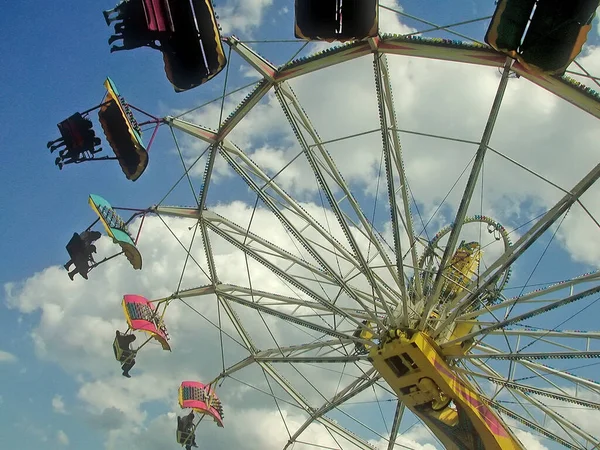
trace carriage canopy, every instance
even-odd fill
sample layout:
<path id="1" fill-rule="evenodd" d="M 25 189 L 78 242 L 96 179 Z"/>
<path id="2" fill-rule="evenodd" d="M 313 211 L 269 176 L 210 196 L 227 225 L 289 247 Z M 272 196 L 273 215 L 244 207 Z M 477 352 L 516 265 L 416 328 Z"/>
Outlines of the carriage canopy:
<path id="1" fill-rule="evenodd" d="M 90 194 L 88 201 L 91 207 L 98 216 L 104 227 L 107 233 L 113 240 L 113 242 L 121 246 L 122 250 L 134 269 L 138 270 L 142 268 L 142 259 L 141 255 L 129 233 L 126 225 L 119 215 L 105 199 L 98 195 Z"/>
<path id="2" fill-rule="evenodd" d="M 181 408 L 190 408 L 201 414 L 212 417 L 219 427 L 223 427 L 223 420 L 224 416 L 221 402 L 214 390 L 209 385 L 205 385 L 199 382 L 189 381 L 183 381 L 179 389 L 179 404 Z"/>
<path id="3" fill-rule="evenodd" d="M 188 90 L 207 82 L 218 74 L 225 67 L 226 59 L 222 44 L 220 33 L 213 8 L 210 0 L 194 0 L 182 2 L 178 2 L 171 0 L 170 5 L 176 32 L 162 42 L 163 57 L 167 76 L 177 92 Z"/>
<path id="4" fill-rule="evenodd" d="M 148 154 L 141 137 L 141 131 L 128 105 L 118 91 L 112 80 L 108 77 L 104 84 L 107 90 L 107 95 L 99 111 L 99 119 L 107 139 L 115 154 L 124 173 L 129 180 L 135 181 L 141 176 L 148 164 Z"/>
<path id="5" fill-rule="evenodd" d="M 124 295 L 122 303 L 123 310 L 129 327 L 134 331 L 142 331 L 148 333 L 159 342 L 164 350 L 170 351 L 171 349 L 167 339 L 166 329 L 161 319 L 157 314 L 155 306 L 145 298 L 139 295 Z"/>
<path id="6" fill-rule="evenodd" d="M 168 0 L 143 0 L 142 5 L 146 21 L 147 29 L 150 31 L 166 33 L 173 33 L 175 29 Z"/>

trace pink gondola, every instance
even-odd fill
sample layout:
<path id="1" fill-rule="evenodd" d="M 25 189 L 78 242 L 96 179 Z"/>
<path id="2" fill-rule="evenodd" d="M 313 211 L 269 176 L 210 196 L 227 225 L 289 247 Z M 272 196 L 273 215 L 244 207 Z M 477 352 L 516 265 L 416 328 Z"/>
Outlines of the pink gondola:
<path id="1" fill-rule="evenodd" d="M 166 332 L 166 328 L 157 326 L 158 319 L 155 312 L 155 306 L 144 297 L 137 295 L 124 295 L 122 304 L 128 325 L 133 330 L 147 332 L 159 342 L 164 350 L 171 350 Z"/>
<path id="2" fill-rule="evenodd" d="M 219 427 L 223 427 L 223 412 L 222 405 L 220 400 L 210 385 L 206 385 L 199 382 L 189 381 L 183 381 L 179 389 L 179 403 L 181 408 L 190 408 L 202 414 L 212 417 Z"/>

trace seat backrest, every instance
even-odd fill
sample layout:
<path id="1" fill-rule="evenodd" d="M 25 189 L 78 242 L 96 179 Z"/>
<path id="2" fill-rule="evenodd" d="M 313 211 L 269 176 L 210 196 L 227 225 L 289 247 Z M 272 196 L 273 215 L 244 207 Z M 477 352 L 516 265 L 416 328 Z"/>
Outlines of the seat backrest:
<path id="1" fill-rule="evenodd" d="M 121 361 L 121 360 L 123 356 L 123 351 L 119 345 L 118 339 L 116 336 L 113 342 L 113 349 L 115 357 L 117 361 Z"/>
<path id="2" fill-rule="evenodd" d="M 179 444 L 183 444 L 187 442 L 191 442 L 192 438 L 192 433 L 182 431 L 178 429 L 177 432 L 177 441 Z"/>
<path id="3" fill-rule="evenodd" d="M 135 357 L 137 351 L 129 349 L 127 345 L 123 340 L 126 335 L 122 335 L 120 336 L 116 336 L 113 342 L 113 349 L 116 357 L 118 361 L 123 362 L 131 359 Z"/>

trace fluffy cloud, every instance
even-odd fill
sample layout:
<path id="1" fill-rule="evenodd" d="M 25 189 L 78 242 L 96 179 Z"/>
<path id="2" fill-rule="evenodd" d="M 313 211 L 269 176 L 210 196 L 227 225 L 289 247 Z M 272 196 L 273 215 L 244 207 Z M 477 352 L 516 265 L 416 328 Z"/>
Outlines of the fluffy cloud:
<path id="1" fill-rule="evenodd" d="M 68 435 L 62 430 L 58 430 L 56 435 L 56 439 L 59 444 L 63 446 L 68 446 L 70 441 Z"/>
<path id="2" fill-rule="evenodd" d="M 0 363 L 9 363 L 17 361 L 17 358 L 13 354 L 3 351 L 0 350 Z"/>
<path id="3" fill-rule="evenodd" d="M 144 294 L 151 298 L 169 294 L 165 287 L 173 284 L 179 277 L 183 256 L 159 220 L 151 218 L 144 223 L 145 234 L 140 243 L 142 254 L 155 257 L 142 272 L 134 273 L 124 258 L 92 271 L 88 283 L 78 278 L 71 283 L 62 268 L 50 267 L 24 283 L 6 286 L 9 305 L 24 312 L 41 311 L 41 320 L 32 335 L 38 356 L 68 368 L 79 384 L 78 398 L 86 410 L 93 425 L 108 432 L 109 436 L 117 442 L 123 427 L 133 427 L 143 434 L 152 418 L 146 409 L 149 404 L 160 404 L 176 411 L 177 386 L 181 379 L 209 380 L 216 376 L 221 365 L 219 347 L 219 333 L 199 315 L 193 313 L 183 304 L 175 302 L 168 309 L 167 320 L 175 352 L 169 354 L 152 345 L 138 356 L 133 381 L 123 378 L 112 356 L 111 345 L 115 328 L 125 329 L 118 300 L 123 292 Z M 243 382 L 227 381 L 226 388 L 220 391 L 227 413 L 227 427 L 233 431 L 226 446 L 234 445 L 230 439 L 242 439 L 245 428 L 238 430 L 236 424 L 248 424 L 247 420 L 264 415 L 274 420 L 280 416 L 273 413 L 273 399 L 268 393 L 274 388 L 274 395 L 281 400 L 288 427 L 292 430 L 306 420 L 306 416 L 290 406 L 293 400 L 272 381 L 268 384 L 261 370 L 254 366 L 234 375 Z M 312 405 L 320 405 L 341 386 L 350 383 L 359 371 L 348 366 L 335 365 L 315 368 L 303 365 L 295 369 L 286 366 L 277 368 L 286 379 L 294 381 L 295 386 Z M 258 348 L 265 348 L 314 341 L 319 336 L 267 316 L 261 317 L 253 311 L 234 306 Z M 244 285 L 248 282 L 244 259 L 230 246 L 218 239 L 213 239 L 213 247 L 221 279 L 225 282 Z M 266 229 L 271 227 L 271 241 L 282 246 L 289 246 L 289 238 L 283 229 L 275 227 L 267 210 L 257 210 L 253 227 Z M 282 291 L 282 285 L 261 267 L 251 262 L 251 281 L 265 290 Z M 219 321 L 215 300 L 210 296 L 186 300 L 199 312 L 215 324 Z M 217 212 L 243 223 L 251 211 L 242 203 L 218 206 Z M 224 335 L 225 365 L 229 366 L 248 355 L 231 339 Z M 190 221 L 169 219 L 168 223 L 176 235 L 186 243 L 191 236 Z M 200 271 L 189 270 L 182 287 L 207 284 Z M 112 244 L 103 237 L 97 244 L 99 254 L 109 253 Z M 223 316 L 223 330 L 230 335 L 237 337 L 231 323 Z M 56 396 L 52 402 L 56 411 L 64 410 L 62 399 Z M 317 217 L 320 210 L 312 205 L 304 206 Z M 246 411 L 248 404 L 256 405 L 261 411 Z M 328 376 L 330 370 L 339 371 L 335 378 Z M 195 255 L 202 263 L 201 251 Z M 264 393 L 248 388 L 249 384 Z M 203 361 L 198 366 L 192 361 Z"/>
<path id="4" fill-rule="evenodd" d="M 223 33 L 227 35 L 236 33 L 244 35 L 251 33 L 261 25 L 268 10 L 273 3 L 273 0 L 228 0 L 223 4 L 219 4 L 214 8 L 220 17 L 219 21 L 223 29 Z"/>
<path id="5" fill-rule="evenodd" d="M 59 395 L 55 395 L 52 399 L 52 407 L 55 412 L 61 414 L 66 414 L 67 412 L 65 408 L 65 404 L 62 398 L 63 397 Z"/>
<path id="6" fill-rule="evenodd" d="M 539 442 L 538 438 L 534 437 L 531 433 L 521 430 L 515 428 L 514 432 L 517 437 L 521 442 L 526 449 L 531 450 L 548 450 L 548 448 Z"/>

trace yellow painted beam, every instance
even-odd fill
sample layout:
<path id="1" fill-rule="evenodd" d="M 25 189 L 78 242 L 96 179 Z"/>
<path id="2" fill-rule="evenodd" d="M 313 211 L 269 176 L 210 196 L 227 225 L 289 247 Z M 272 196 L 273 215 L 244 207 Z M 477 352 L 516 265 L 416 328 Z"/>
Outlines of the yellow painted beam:
<path id="1" fill-rule="evenodd" d="M 434 342 L 425 333 L 417 332 L 410 336 L 398 330 L 391 333 L 391 337 L 378 347 L 370 350 L 369 355 L 375 367 L 406 406 L 423 421 L 449 450 L 477 450 L 483 448 L 487 450 L 523 450 L 523 446 L 503 422 L 488 406 L 481 396 L 465 380 L 459 379 L 444 359 Z"/>

